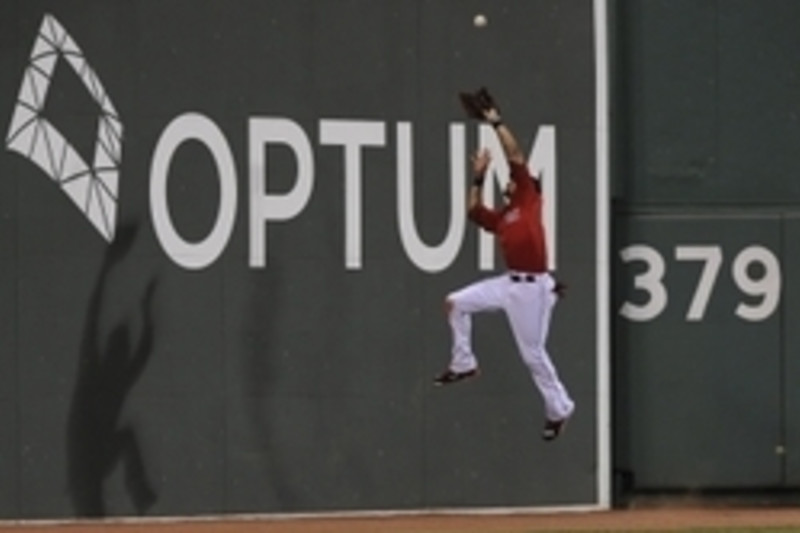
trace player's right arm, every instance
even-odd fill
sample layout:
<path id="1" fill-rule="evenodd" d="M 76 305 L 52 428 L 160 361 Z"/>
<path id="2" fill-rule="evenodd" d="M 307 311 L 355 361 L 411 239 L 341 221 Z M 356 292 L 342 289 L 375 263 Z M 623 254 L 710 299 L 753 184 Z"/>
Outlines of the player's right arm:
<path id="1" fill-rule="evenodd" d="M 485 174 L 491 159 L 488 149 L 483 149 L 471 157 L 473 168 L 473 180 L 468 195 L 468 215 L 470 219 L 484 229 L 490 232 L 495 232 L 501 215 L 496 211 L 488 208 L 483 204 L 482 199 L 483 184 L 485 179 Z"/>

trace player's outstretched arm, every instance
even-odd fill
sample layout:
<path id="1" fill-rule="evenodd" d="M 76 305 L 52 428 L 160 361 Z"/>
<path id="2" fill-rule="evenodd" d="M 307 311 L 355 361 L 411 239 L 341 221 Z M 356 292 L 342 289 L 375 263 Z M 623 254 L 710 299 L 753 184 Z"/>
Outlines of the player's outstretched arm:
<path id="1" fill-rule="evenodd" d="M 462 105 L 468 117 L 478 120 L 482 120 L 492 125 L 497 134 L 506 158 L 509 162 L 521 165 L 525 165 L 525 159 L 516 137 L 508 127 L 503 122 L 499 108 L 492 96 L 486 88 L 482 87 L 476 93 L 460 92 L 459 97 Z"/>
<path id="2" fill-rule="evenodd" d="M 473 172 L 473 181 L 469 189 L 468 202 L 468 212 L 472 212 L 477 207 L 483 203 L 481 198 L 485 174 L 491 160 L 490 152 L 484 148 L 471 157 Z"/>
<path id="3" fill-rule="evenodd" d="M 500 213 L 493 209 L 487 208 L 482 201 L 482 193 L 485 176 L 487 170 L 491 159 L 488 149 L 482 149 L 475 154 L 471 158 L 473 170 L 473 180 L 469 190 L 468 201 L 468 215 L 470 219 L 479 226 L 487 231 L 495 233 L 500 219 Z"/>
<path id="4" fill-rule="evenodd" d="M 481 118 L 493 126 L 497 134 L 506 157 L 509 162 L 520 164 L 524 164 L 524 157 L 515 136 L 508 127 L 503 122 L 499 108 L 493 97 L 485 87 L 482 87 L 473 95 L 462 93 L 461 97 L 462 103 L 468 115 L 479 119 Z"/>
<path id="5" fill-rule="evenodd" d="M 516 138 L 508 126 L 503 122 L 500 114 L 495 106 L 484 111 L 484 116 L 487 122 L 493 126 L 503 149 L 505 155 L 509 162 L 520 164 L 525 164 L 524 156 Z"/>

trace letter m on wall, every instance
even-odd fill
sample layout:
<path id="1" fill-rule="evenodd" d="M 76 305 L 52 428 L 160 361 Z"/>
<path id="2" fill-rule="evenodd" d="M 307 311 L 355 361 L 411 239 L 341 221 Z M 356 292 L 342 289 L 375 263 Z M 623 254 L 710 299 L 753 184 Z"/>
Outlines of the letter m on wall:
<path id="1" fill-rule="evenodd" d="M 110 242 L 115 234 L 118 195 L 119 169 L 121 161 L 123 126 L 113 105 L 96 74 L 73 39 L 53 16 L 45 14 L 31 53 L 30 62 L 24 74 L 16 105 L 6 139 L 7 148 L 24 156 L 40 167 L 63 191 L 84 214 L 106 241 Z M 52 76 L 60 59 L 70 65 L 100 109 L 93 164 L 89 166 L 76 150 L 48 120 L 42 116 Z"/>

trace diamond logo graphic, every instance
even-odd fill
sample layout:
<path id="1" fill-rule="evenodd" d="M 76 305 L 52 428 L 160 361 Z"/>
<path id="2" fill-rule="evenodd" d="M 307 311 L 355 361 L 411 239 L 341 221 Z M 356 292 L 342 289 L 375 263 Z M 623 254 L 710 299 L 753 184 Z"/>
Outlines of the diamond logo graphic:
<path id="1" fill-rule="evenodd" d="M 123 126 L 115 109 L 99 78 L 87 61 L 79 47 L 59 22 L 51 14 L 44 17 L 31 53 L 30 63 L 25 72 L 6 140 L 7 148 L 24 156 L 36 164 L 53 180 L 84 214 L 108 243 L 113 239 L 116 226 L 119 174 L 122 151 Z M 57 64 L 61 59 L 70 65 L 100 109 L 93 164 L 89 166 L 76 150 L 50 122 L 42 116 L 52 76 Z"/>

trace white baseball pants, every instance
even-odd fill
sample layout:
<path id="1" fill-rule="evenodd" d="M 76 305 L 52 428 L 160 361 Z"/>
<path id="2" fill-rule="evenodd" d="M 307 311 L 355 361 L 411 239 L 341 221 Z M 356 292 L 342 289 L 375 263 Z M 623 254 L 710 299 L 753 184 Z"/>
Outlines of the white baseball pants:
<path id="1" fill-rule="evenodd" d="M 471 335 L 471 317 L 473 313 L 504 310 L 506 314 L 521 356 L 544 400 L 545 415 L 548 420 L 559 420 L 570 416 L 575 405 L 562 383 L 546 349 L 546 343 L 552 312 L 558 297 L 554 292 L 555 281 L 550 274 L 537 274 L 534 281 L 513 281 L 510 272 L 473 283 L 448 295 L 449 318 L 453 339 L 450 369 L 456 372 L 464 372 L 475 368 L 479 365 L 472 350 Z"/>

